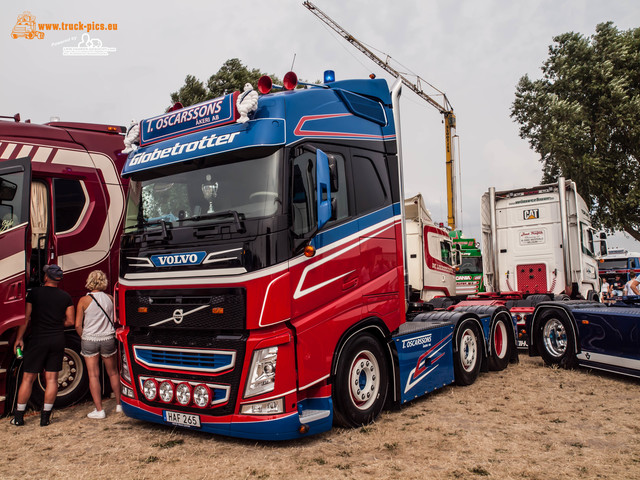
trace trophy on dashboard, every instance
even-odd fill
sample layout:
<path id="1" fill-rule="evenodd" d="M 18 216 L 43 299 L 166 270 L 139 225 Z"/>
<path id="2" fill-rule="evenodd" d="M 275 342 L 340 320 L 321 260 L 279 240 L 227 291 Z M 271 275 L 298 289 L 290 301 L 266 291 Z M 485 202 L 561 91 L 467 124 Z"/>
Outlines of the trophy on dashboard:
<path id="1" fill-rule="evenodd" d="M 218 183 L 214 182 L 215 183 L 202 184 L 202 190 L 204 197 L 209 203 L 209 208 L 207 213 L 214 213 L 213 203 L 213 199 L 217 197 Z M 207 182 L 211 179 L 209 175 L 207 175 Z"/>

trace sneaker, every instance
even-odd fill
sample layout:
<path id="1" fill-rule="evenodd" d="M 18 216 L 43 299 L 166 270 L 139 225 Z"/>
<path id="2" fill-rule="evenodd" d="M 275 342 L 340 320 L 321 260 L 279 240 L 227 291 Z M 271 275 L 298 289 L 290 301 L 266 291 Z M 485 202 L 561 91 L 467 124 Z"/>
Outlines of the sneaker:
<path id="1" fill-rule="evenodd" d="M 43 410 L 41 413 L 40 426 L 48 426 L 51 422 L 52 410 L 48 410 L 48 411 Z"/>
<path id="2" fill-rule="evenodd" d="M 95 419 L 104 419 L 106 416 L 104 409 L 100 411 L 97 411 L 95 408 L 93 411 L 88 414 L 87 415 L 88 418 Z"/>
<path id="3" fill-rule="evenodd" d="M 122 413 L 123 411 L 122 407 L 119 403 L 117 406 L 116 404 L 116 413 Z"/>
<path id="4" fill-rule="evenodd" d="M 14 417 L 11 419 L 10 423 L 13 425 L 19 426 L 23 426 L 25 424 L 24 419 L 24 411 L 20 411 L 16 410 L 14 413 Z"/>

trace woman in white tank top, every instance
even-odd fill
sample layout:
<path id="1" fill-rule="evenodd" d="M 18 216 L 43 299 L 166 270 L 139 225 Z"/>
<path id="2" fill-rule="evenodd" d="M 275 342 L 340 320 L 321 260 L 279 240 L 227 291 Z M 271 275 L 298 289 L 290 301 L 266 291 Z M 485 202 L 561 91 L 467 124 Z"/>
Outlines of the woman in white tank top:
<path id="1" fill-rule="evenodd" d="M 79 300 L 76 312 L 76 319 L 75 328 L 81 338 L 82 354 L 85 360 L 89 377 L 90 392 L 96 408 L 86 416 L 95 419 L 104 419 L 106 415 L 102 407 L 102 392 L 100 384 L 100 377 L 99 361 L 101 357 L 107 371 L 112 390 L 116 398 L 116 412 L 121 412 L 119 374 L 117 368 L 117 346 L 115 336 L 113 297 L 105 292 L 108 285 L 108 280 L 104 272 L 97 270 L 90 272 L 85 286 L 90 292 Z"/>

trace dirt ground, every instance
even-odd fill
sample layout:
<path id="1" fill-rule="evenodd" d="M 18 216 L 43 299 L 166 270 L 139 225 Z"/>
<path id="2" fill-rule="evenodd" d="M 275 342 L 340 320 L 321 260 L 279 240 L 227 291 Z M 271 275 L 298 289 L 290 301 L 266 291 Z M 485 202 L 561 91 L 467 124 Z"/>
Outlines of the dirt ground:
<path id="1" fill-rule="evenodd" d="M 384 412 L 375 424 L 359 429 L 335 429 L 319 436 L 283 443 L 269 443 L 232 439 L 140 422 L 115 413 L 114 400 L 106 400 L 107 419 L 90 421 L 85 415 L 94 407 L 88 403 L 55 412 L 54 423 L 45 428 L 39 427 L 39 416 L 32 414 L 26 418 L 27 425 L 20 428 L 10 425 L 8 418 L 0 419 L 0 438 L 3 444 L 0 462 L 0 478 L 156 479 L 160 478 L 209 479 L 331 479 L 335 478 L 416 479 L 470 479 L 479 478 L 543 480 L 563 479 L 640 479 L 640 381 L 583 369 L 571 371 L 543 367 L 542 360 L 521 355 L 521 361 L 502 372 L 483 373 L 475 384 L 468 387 L 447 387 L 397 410 Z"/>

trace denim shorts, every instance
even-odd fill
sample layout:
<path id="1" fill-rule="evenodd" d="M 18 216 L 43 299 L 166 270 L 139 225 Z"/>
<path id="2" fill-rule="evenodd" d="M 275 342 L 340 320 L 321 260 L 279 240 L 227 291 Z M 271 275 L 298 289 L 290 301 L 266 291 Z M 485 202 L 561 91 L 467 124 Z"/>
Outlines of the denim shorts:
<path id="1" fill-rule="evenodd" d="M 110 337 L 100 341 L 84 339 L 81 340 L 81 354 L 85 357 L 92 357 L 99 354 L 103 357 L 109 357 L 114 355 L 117 351 L 116 341 L 115 337 Z"/>

